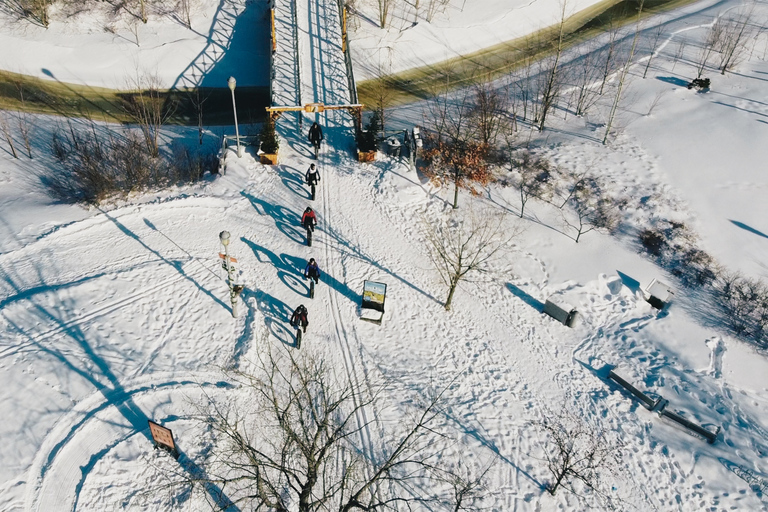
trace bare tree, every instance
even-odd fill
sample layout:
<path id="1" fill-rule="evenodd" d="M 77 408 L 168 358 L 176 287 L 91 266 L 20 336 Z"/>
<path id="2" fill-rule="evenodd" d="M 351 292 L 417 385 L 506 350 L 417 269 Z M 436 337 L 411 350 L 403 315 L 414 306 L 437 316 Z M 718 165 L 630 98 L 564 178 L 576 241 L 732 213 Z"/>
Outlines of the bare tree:
<path id="1" fill-rule="evenodd" d="M 154 74 L 136 72 L 138 73 L 128 86 L 133 92 L 126 94 L 123 99 L 123 106 L 127 114 L 129 114 L 142 131 L 148 152 L 153 157 L 159 156 L 159 135 L 162 127 L 174 113 L 176 104 L 167 91 L 162 91 L 160 87 L 161 82 L 158 76 Z"/>
<path id="2" fill-rule="evenodd" d="M 557 36 L 553 48 L 553 53 L 552 57 L 541 61 L 542 65 L 538 89 L 540 101 L 540 109 L 538 123 L 539 131 L 543 131 L 548 113 L 555 103 L 560 93 L 560 89 L 562 80 L 560 65 L 560 61 L 565 45 L 566 8 L 567 4 L 567 0 L 562 0 L 560 18 L 557 29 Z"/>
<path id="3" fill-rule="evenodd" d="M 193 92 L 189 97 L 192 103 L 197 116 L 198 126 L 198 135 L 199 145 L 203 145 L 204 126 L 203 122 L 204 118 L 204 104 L 208 99 L 211 93 L 203 94 L 200 87 L 196 87 Z"/>
<path id="4" fill-rule="evenodd" d="M 720 59 L 719 68 L 722 74 L 740 62 L 746 54 L 748 42 L 753 39 L 759 29 L 753 23 L 755 3 L 744 9 L 740 10 L 734 15 L 717 22 L 723 26 L 721 32 L 722 36 L 718 46 L 718 50 L 720 54 Z"/>
<path id="5" fill-rule="evenodd" d="M 539 428 L 547 435 L 547 444 L 543 447 L 548 468 L 553 478 L 546 489 L 554 496 L 561 486 L 580 496 L 574 485 L 578 483 L 596 494 L 605 501 L 611 501 L 607 494 L 603 491 L 602 478 L 615 472 L 622 458 L 621 450 L 622 446 L 618 439 L 608 431 L 596 425 L 591 424 L 582 416 L 564 407 L 558 414 L 547 412 L 546 416 L 538 423 Z"/>
<path id="6" fill-rule="evenodd" d="M 570 192 L 563 205 L 569 207 L 563 213 L 563 219 L 566 225 L 576 230 L 575 242 L 578 243 L 582 235 L 594 230 L 611 230 L 615 229 L 619 221 L 617 210 L 619 206 L 615 199 L 607 194 L 601 180 L 597 177 L 588 173 L 578 175 L 571 175 L 574 179 Z"/>
<path id="7" fill-rule="evenodd" d="M 30 137 L 32 128 L 32 124 L 30 121 L 30 117 L 27 113 L 25 93 L 24 82 L 18 79 L 15 84 L 18 93 L 20 104 L 20 108 L 16 113 L 19 131 L 30 159 L 33 158 L 32 154 Z"/>
<path id="8" fill-rule="evenodd" d="M 722 272 L 714 283 L 714 296 L 723 313 L 723 319 L 730 330 L 738 336 L 753 340 L 762 348 L 768 347 L 768 284 L 761 280 L 748 277 L 738 272 Z"/>
<path id="9" fill-rule="evenodd" d="M 128 30 L 133 36 L 133 40 L 138 47 L 140 47 L 140 28 L 139 21 L 135 18 L 131 17 L 125 21 L 126 26 Z"/>
<path id="10" fill-rule="evenodd" d="M 300 511 L 334 510 L 340 512 L 408 509 L 416 504 L 437 501 L 437 493 L 432 490 L 441 484 L 442 472 L 436 471 L 438 452 L 434 447 L 439 416 L 439 394 L 431 398 L 408 420 L 406 416 L 382 444 L 361 441 L 374 427 L 369 421 L 361 421 L 361 411 L 366 408 L 382 406 L 381 388 L 366 393 L 352 385 L 347 374 L 339 377 L 320 354 L 280 347 L 260 350 L 259 360 L 248 370 L 228 370 L 229 379 L 240 390 L 223 399 L 210 397 L 199 406 L 201 419 L 214 435 L 214 444 L 199 465 L 204 469 L 191 477 L 186 472 L 180 476 L 183 484 L 197 484 L 203 488 L 216 487 L 226 494 L 229 502 L 242 510 Z M 413 485 L 415 481 L 430 483 L 428 493 Z"/>
<path id="11" fill-rule="evenodd" d="M 720 46 L 723 35 L 723 25 L 716 21 L 708 30 L 705 38 L 698 50 L 695 63 L 697 74 L 697 78 L 701 78 L 702 75 L 713 53 L 717 51 L 718 46 Z"/>
<path id="12" fill-rule="evenodd" d="M 448 295 L 444 306 L 446 310 L 450 310 L 455 291 L 459 283 L 470 274 L 483 273 L 489 271 L 489 264 L 506 243 L 517 234 L 515 230 L 508 231 L 505 236 L 505 218 L 499 215 L 479 214 L 470 211 L 467 215 L 454 217 L 445 223 L 424 220 L 424 230 L 430 257 L 440 277 L 448 287 Z"/>
<path id="13" fill-rule="evenodd" d="M 140 6 L 140 16 L 141 20 L 145 25 L 148 21 L 146 10 L 146 0 L 139 0 Z"/>
<path id="14" fill-rule="evenodd" d="M 378 19 L 380 28 L 382 29 L 386 28 L 390 15 L 390 11 L 394 3 L 394 0 L 377 0 L 378 14 Z"/>
<path id="15" fill-rule="evenodd" d="M 608 78 L 612 73 L 615 67 L 616 56 L 618 47 L 619 32 L 621 28 L 620 25 L 616 24 L 611 20 L 608 31 L 609 37 L 608 43 L 602 52 L 600 52 L 599 58 L 603 59 L 601 69 L 601 82 L 599 92 L 601 96 L 604 92 L 604 88 Z"/>
<path id="16" fill-rule="evenodd" d="M 658 48 L 659 42 L 664 31 L 664 26 L 660 24 L 656 28 L 652 33 L 648 40 L 649 46 L 649 54 L 644 71 L 642 78 L 645 79 L 650 66 L 652 61 L 656 54 Z"/>
<path id="17" fill-rule="evenodd" d="M 608 118 L 606 125 L 606 130 L 602 144 L 606 144 L 621 98 L 622 93 L 634 55 L 640 31 L 640 23 L 644 0 L 640 0 L 638 8 L 637 20 L 633 39 L 629 54 L 625 63 L 619 74 L 619 79 L 616 94 Z"/>
<path id="18" fill-rule="evenodd" d="M 177 10 L 179 11 L 181 19 L 184 24 L 190 31 L 192 27 L 191 24 L 192 0 L 179 0 Z"/>
<path id="19" fill-rule="evenodd" d="M 597 89 L 596 84 L 600 77 L 601 70 L 596 64 L 599 56 L 592 47 L 585 45 L 579 57 L 579 62 L 574 71 L 574 77 L 576 82 L 572 92 L 572 99 L 576 115 L 579 116 L 586 114 L 589 109 L 598 101 L 601 95 L 600 91 Z"/>
<path id="20" fill-rule="evenodd" d="M 19 0 L 19 7 L 20 7 L 24 17 L 30 19 L 46 28 L 49 26 L 50 19 L 49 21 L 48 7 L 52 4 L 52 0 Z"/>
<path id="21" fill-rule="evenodd" d="M 453 491 L 452 507 L 453 512 L 470 511 L 475 511 L 481 509 L 477 506 L 482 500 L 483 496 L 489 492 L 485 485 L 485 479 L 488 472 L 493 465 L 489 464 L 482 470 L 477 473 L 471 471 L 459 460 L 457 469 L 447 476 L 448 483 L 450 484 Z"/>
<path id="22" fill-rule="evenodd" d="M 538 61 L 535 57 L 539 49 L 541 44 L 538 33 L 529 36 L 525 38 L 522 50 L 522 61 L 519 70 L 515 72 L 513 80 L 515 84 L 517 93 L 514 96 L 519 97 L 522 108 L 522 119 L 526 122 L 529 118 L 536 119 L 538 113 L 534 96 L 534 81 L 532 77 L 534 68 L 534 64 Z"/>
<path id="23" fill-rule="evenodd" d="M 450 0 L 426 0 L 426 15 L 425 17 L 428 22 L 431 22 L 438 11 L 445 8 L 449 4 Z"/>
<path id="24" fill-rule="evenodd" d="M 675 54 L 673 62 L 672 71 L 673 71 L 678 61 L 683 57 L 685 53 L 686 41 L 685 39 L 681 39 L 678 44 Z"/>
<path id="25" fill-rule="evenodd" d="M 382 60 L 381 52 L 379 52 L 379 59 L 376 71 L 376 77 L 373 81 L 373 86 L 371 92 L 374 102 L 374 108 L 379 112 L 380 128 L 383 133 L 386 129 L 386 124 L 388 120 L 388 114 L 387 110 L 391 105 L 394 98 L 394 91 L 388 78 L 391 73 L 393 61 L 393 51 L 391 47 L 386 47 L 386 58 Z"/>
<path id="26" fill-rule="evenodd" d="M 0 111 L 0 127 L 12 153 L 13 157 L 17 159 L 19 158 L 15 148 L 13 137 L 7 117 L 5 112 Z"/>
<path id="27" fill-rule="evenodd" d="M 514 152 L 511 156 L 511 162 L 512 170 L 516 175 L 516 181 L 515 185 L 519 190 L 521 206 L 520 213 L 520 218 L 523 218 L 526 204 L 531 197 L 535 197 L 547 200 L 552 191 L 552 181 L 554 169 L 548 160 L 535 154 L 528 148 Z"/>
<path id="28" fill-rule="evenodd" d="M 490 146 L 495 143 L 503 122 L 508 103 L 507 99 L 508 95 L 499 90 L 499 88 L 489 81 L 484 81 L 474 87 L 474 94 L 473 103 L 470 115 L 471 121 L 475 126 L 474 131 L 479 134 L 480 139 L 484 145 Z"/>
<path id="29" fill-rule="evenodd" d="M 471 187 L 473 183 L 487 184 L 491 178 L 490 169 L 486 161 L 488 146 L 477 140 L 476 123 L 472 122 L 473 107 L 467 91 L 451 97 L 446 95 L 438 96 L 431 101 L 425 114 L 425 122 L 432 132 L 423 133 L 424 147 L 421 154 L 424 164 L 422 170 L 437 182 L 444 184 L 450 182 L 454 184 L 453 209 L 458 208 L 458 188 Z"/>

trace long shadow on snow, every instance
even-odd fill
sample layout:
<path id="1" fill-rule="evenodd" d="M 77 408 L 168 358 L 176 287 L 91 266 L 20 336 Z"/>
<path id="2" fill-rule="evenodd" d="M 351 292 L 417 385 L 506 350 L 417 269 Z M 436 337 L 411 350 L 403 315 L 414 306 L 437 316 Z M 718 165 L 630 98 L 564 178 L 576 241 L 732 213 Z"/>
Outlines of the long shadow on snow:
<path id="1" fill-rule="evenodd" d="M 397 280 L 439 304 L 444 304 L 433 296 L 397 274 L 374 259 L 364 252 L 362 248 L 353 244 L 341 236 L 339 232 L 332 227 L 328 227 L 326 231 L 327 236 L 332 237 L 338 245 L 338 250 L 342 255 L 346 255 L 364 262 L 386 273 Z"/>
<path id="2" fill-rule="evenodd" d="M 303 276 L 303 271 L 307 262 L 300 258 L 290 255 L 284 253 L 279 256 L 267 249 L 245 238 L 240 239 L 251 248 L 259 261 L 263 263 L 262 253 L 267 259 L 278 271 L 278 275 L 285 285 L 303 297 L 308 297 L 309 291 L 308 284 L 300 280 Z M 359 303 L 360 295 L 356 293 L 344 283 L 324 271 L 321 265 L 321 274 L 320 283 L 324 283 L 341 295 L 347 298 L 355 304 Z M 291 311 L 288 316 L 293 312 Z"/>
<path id="3" fill-rule="evenodd" d="M 266 248 L 242 236 L 241 241 L 245 243 L 253 252 L 259 262 L 269 262 L 276 268 L 279 277 L 288 288 L 302 295 L 307 294 L 309 290 L 308 286 L 302 284 L 299 280 L 301 276 L 301 272 L 305 265 L 300 258 L 284 254 L 278 256 L 273 252 Z"/>
<path id="4" fill-rule="evenodd" d="M 259 214 L 269 216 L 274 220 L 276 227 L 290 239 L 299 243 L 304 243 L 304 239 L 303 230 L 300 230 L 301 222 L 301 217 L 295 213 L 282 206 L 273 205 L 245 192 L 241 192 L 241 195 L 249 200 Z"/>
<path id="5" fill-rule="evenodd" d="M 311 192 L 305 188 L 304 173 L 297 169 L 286 165 L 279 165 L 278 168 L 280 172 L 281 179 L 284 185 L 290 190 L 303 199 L 311 200 Z"/>
<path id="6" fill-rule="evenodd" d="M 495 444 L 481 433 L 478 428 L 473 428 L 464 424 L 461 419 L 455 417 L 445 412 L 446 418 L 456 424 L 458 428 L 466 434 L 474 438 L 498 456 L 500 460 L 514 468 L 533 483 L 543 490 L 546 488 L 545 484 L 541 483 L 532 475 L 519 466 L 513 461 L 503 455 Z"/>
<path id="7" fill-rule="evenodd" d="M 533 308 L 539 313 L 543 312 L 544 308 L 544 304 L 530 295 L 525 292 L 521 289 L 511 283 L 507 283 L 507 287 L 511 292 L 514 295 L 522 300 L 527 304 Z"/>
<path id="8" fill-rule="evenodd" d="M 175 261 L 171 261 L 162 256 L 159 252 L 153 249 L 143 242 L 139 236 L 106 212 L 101 210 L 104 216 L 115 224 L 119 230 L 139 243 L 139 244 L 158 258 L 172 267 L 188 281 L 193 284 L 205 294 L 226 309 L 231 308 L 220 299 L 214 295 L 207 289 L 202 286 L 193 278 L 186 273 L 182 267 L 181 262 Z M 155 230 L 154 226 L 145 219 L 145 223 L 151 228 Z"/>
<path id="9" fill-rule="evenodd" d="M 292 309 L 286 304 L 263 291 L 254 288 L 254 290 L 243 290 L 243 301 L 247 303 L 253 303 L 263 315 L 265 319 L 265 323 L 270 333 L 281 342 L 289 346 L 293 346 L 293 335 L 291 330 L 286 327 L 292 313 Z M 236 354 L 238 358 L 235 363 L 239 364 L 239 358 L 245 353 L 244 349 L 240 354 Z"/>
<path id="10" fill-rule="evenodd" d="M 92 386 L 104 397 L 105 401 L 102 405 L 82 415 L 66 434 L 51 450 L 41 469 L 39 477 L 43 479 L 59 453 L 74 437 L 85 422 L 92 418 L 100 411 L 110 406 L 114 406 L 136 432 L 144 435 L 148 442 L 152 441 L 148 428 L 148 418 L 133 400 L 131 394 L 122 385 L 105 358 L 98 354 L 75 318 L 66 319 L 67 312 L 77 311 L 77 306 L 71 299 L 67 300 L 63 297 L 57 297 L 58 301 L 55 308 L 46 309 L 37 301 L 30 300 L 30 311 L 58 326 L 58 330 L 72 340 L 81 353 L 66 353 L 54 345 L 48 346 L 43 342 L 48 338 L 37 338 L 4 314 L 9 326 L 28 339 L 30 345 L 36 347 L 39 353 L 48 355 L 61 362 L 63 366 Z M 80 468 L 81 476 L 76 486 L 73 507 L 75 511 L 85 479 L 108 449 L 93 454 L 86 465 Z M 214 501 L 223 510 L 239 510 L 217 485 L 208 483 L 205 488 Z M 12 276 L 5 274 L 3 280 L 17 292 L 16 296 L 23 295 L 29 291 L 24 289 L 21 280 L 16 281 Z M 204 474 L 203 470 L 192 463 L 185 468 L 193 478 Z M 39 283 L 45 283 L 42 266 L 34 263 Z M 52 266 L 56 260 L 55 255 L 50 254 L 48 267 Z M 102 346 L 116 350 L 109 343 Z M 122 355 L 125 360 L 131 359 L 126 355 Z M 110 357 L 116 357 L 113 352 Z M 107 382 L 102 382 L 102 376 Z"/>
<path id="11" fill-rule="evenodd" d="M 730 220 L 730 222 L 736 226 L 749 232 L 768 239 L 768 235 L 743 223 L 739 221 Z"/>

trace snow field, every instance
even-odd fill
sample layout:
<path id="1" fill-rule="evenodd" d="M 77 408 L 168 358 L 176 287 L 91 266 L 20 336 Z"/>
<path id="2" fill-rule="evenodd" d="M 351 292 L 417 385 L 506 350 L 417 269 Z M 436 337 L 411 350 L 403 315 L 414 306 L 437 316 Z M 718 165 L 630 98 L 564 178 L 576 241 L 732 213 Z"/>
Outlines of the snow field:
<path id="1" fill-rule="evenodd" d="M 674 281 L 639 252 L 631 231 L 614 238 L 589 232 L 575 245 L 552 207 L 532 202 L 520 221 L 516 190 L 490 187 L 481 198 L 460 197 L 461 212 L 472 204 L 505 212 L 510 225 L 523 225 L 524 233 L 505 249 L 491 273 L 459 287 L 451 313 L 443 311 L 444 289 L 427 257 L 420 223 L 454 215 L 444 200 L 447 194 L 391 158 L 360 166 L 351 159 L 352 133 L 346 112 L 321 114 L 327 140 L 320 159 L 322 181 L 315 205 L 320 221 L 313 248 L 306 247 L 298 218 L 310 200 L 301 178 L 311 160 L 303 128 L 289 115 L 279 121 L 282 164 L 264 168 L 248 152 L 240 161 L 230 154 L 227 173 L 198 186 L 136 198 L 98 211 L 48 204 L 30 170 L 54 164 L 45 156 L 51 120 L 39 117 L 35 161 L 15 161 L 2 152 L 0 199 L 0 358 L 1 384 L 0 509 L 11 510 L 173 510 L 172 499 L 162 494 L 149 502 L 144 494 L 169 459 L 151 450 L 145 428 L 148 417 L 172 427 L 183 453 L 193 459 L 213 446 L 190 416 L 195 411 L 186 400 L 207 389 L 226 397 L 242 392 L 221 386 L 218 367 L 245 363 L 257 353 L 259 334 L 266 325 L 272 344 L 294 344 L 287 317 L 300 302 L 310 307 L 310 325 L 303 347 L 326 352 L 339 372 L 366 394 L 367 384 L 387 377 L 392 387 L 383 407 L 363 410 L 357 422 L 369 425 L 359 444 L 371 453 L 386 429 L 401 420 L 416 396 L 447 387 L 445 422 L 456 430 L 436 448 L 449 463 L 476 469 L 492 462 L 487 505 L 493 510 L 579 510 L 585 506 L 564 492 L 553 498 L 540 488 L 548 479 L 543 460 L 544 438 L 531 423 L 563 404 L 617 432 L 625 443 L 623 468 L 605 479 L 630 510 L 766 510 L 768 441 L 765 357 L 702 322 L 695 299 L 679 289 L 670 312 L 657 316 L 631 282 L 644 286 L 653 278 Z M 729 266 L 765 278 L 764 172 L 765 134 L 764 35 L 757 39 L 753 57 L 725 77 L 713 74 L 713 91 L 700 95 L 679 85 L 692 75 L 696 38 L 729 4 L 709 2 L 669 15 L 668 43 L 660 49 L 647 80 L 635 79 L 620 136 L 607 148 L 595 143 L 602 131 L 599 118 L 554 121 L 547 147 L 557 164 L 569 169 L 599 168 L 629 200 L 623 213 L 629 224 L 642 227 L 661 217 L 687 222 L 700 235 L 703 247 Z M 606 365 L 618 365 L 617 371 L 640 388 L 671 400 L 669 407 L 706 426 L 722 426 L 722 438 L 713 447 L 660 420 L 602 378 Z M 348 102 L 339 51 L 316 47 L 330 62 L 322 67 L 302 66 L 301 80 L 319 102 Z M 245 289 L 240 319 L 231 319 L 217 236 L 223 228 L 233 233 L 232 251 Z M 381 327 L 357 320 L 364 278 L 388 283 L 387 311 Z M 550 294 L 560 293 L 581 312 L 582 324 L 570 330 L 541 315 L 538 308 Z M 317 257 L 324 275 L 313 301 L 300 274 L 308 257 Z M 336 19 L 301 3 L 312 36 L 336 44 L 337 36 L 321 32 L 322 19 Z M 205 510 L 198 497 L 183 497 L 178 510 Z M 420 119 L 419 105 L 396 111 L 404 118 Z M 682 37 L 690 37 L 682 60 L 672 63 Z M 664 93 L 653 113 L 647 113 L 657 93 Z M 235 67 L 222 61 L 224 81 Z M 174 135 L 193 139 L 196 134 L 180 130 Z M 471 13 L 483 16 L 483 3 Z"/>

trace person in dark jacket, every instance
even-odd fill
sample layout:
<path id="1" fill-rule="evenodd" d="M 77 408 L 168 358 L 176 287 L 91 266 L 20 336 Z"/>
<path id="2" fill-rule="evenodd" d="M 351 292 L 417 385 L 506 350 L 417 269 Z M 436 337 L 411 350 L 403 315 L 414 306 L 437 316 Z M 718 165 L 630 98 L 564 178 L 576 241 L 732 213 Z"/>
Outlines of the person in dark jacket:
<path id="1" fill-rule="evenodd" d="M 314 258 L 310 258 L 310 259 L 304 270 L 304 279 L 309 278 L 314 280 L 316 284 L 319 283 L 320 273 L 319 267 L 317 263 Z"/>
<path id="2" fill-rule="evenodd" d="M 311 207 L 307 207 L 302 217 L 301 222 L 305 229 L 309 230 L 314 231 L 315 226 L 317 221 L 315 214 Z"/>
<path id="3" fill-rule="evenodd" d="M 290 325 L 294 328 L 302 327 L 304 333 L 305 333 L 308 325 L 308 312 L 305 306 L 302 304 L 297 307 L 292 316 L 290 321 Z"/>
<path id="4" fill-rule="evenodd" d="M 314 122 L 310 128 L 308 134 L 308 138 L 311 143 L 315 148 L 317 155 L 317 150 L 319 149 L 321 141 L 323 140 L 323 133 L 321 128 L 317 122 Z"/>

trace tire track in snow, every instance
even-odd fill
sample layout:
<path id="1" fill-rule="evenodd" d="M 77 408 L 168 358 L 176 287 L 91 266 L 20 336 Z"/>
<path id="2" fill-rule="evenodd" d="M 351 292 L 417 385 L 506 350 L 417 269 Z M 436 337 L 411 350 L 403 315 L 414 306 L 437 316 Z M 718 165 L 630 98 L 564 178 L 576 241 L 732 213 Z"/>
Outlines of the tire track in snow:
<path id="1" fill-rule="evenodd" d="M 73 327 L 102 316 L 107 315 L 128 305 L 134 303 L 151 295 L 156 293 L 156 288 L 146 288 L 137 291 L 119 300 L 111 302 L 85 313 L 65 321 L 58 321 L 56 326 L 40 333 L 32 334 L 28 335 L 28 341 L 20 344 L 15 344 L 0 351 L 0 357 L 4 357 L 20 351 L 33 345 L 37 345 L 55 335 L 68 331 Z M 171 285 L 185 279 L 185 276 L 175 276 L 158 282 L 158 286 L 162 287 Z"/>
<path id="2" fill-rule="evenodd" d="M 98 391 L 81 401 L 66 415 L 57 422 L 41 444 L 29 472 L 31 476 L 27 491 L 25 509 L 36 512 L 75 511 L 81 489 L 90 469 L 94 467 L 97 461 L 121 442 L 148 429 L 138 430 L 131 420 L 148 418 L 128 418 L 122 409 L 135 406 L 140 413 L 151 407 L 157 393 L 169 393 L 190 387 L 228 387 L 227 383 L 217 380 L 215 374 L 199 373 L 197 382 L 191 378 L 174 379 L 174 374 L 153 374 L 144 376 L 116 390 L 106 390 Z"/>
<path id="3" fill-rule="evenodd" d="M 335 334 L 339 344 L 347 375 L 352 387 L 352 396 L 355 407 L 358 407 L 355 416 L 360 435 L 361 446 L 369 459 L 373 462 L 375 453 L 369 426 L 368 414 L 365 407 L 360 406 L 361 401 L 360 394 L 362 387 L 355 369 L 355 362 L 347 330 L 344 325 L 338 300 L 337 294 L 329 290 L 330 309 L 333 317 Z M 339 199 L 330 193 L 337 188 L 330 185 L 333 174 L 323 169 L 324 178 L 323 183 L 323 218 L 326 231 L 324 249 L 327 268 L 334 270 L 333 275 L 343 278 L 342 284 L 346 284 L 346 273 L 343 262 L 339 261 L 338 257 L 340 253 L 337 242 L 329 235 L 332 226 L 333 210 L 330 203 Z M 321 157 L 327 156 L 323 153 Z M 355 335 L 355 340 L 359 343 Z"/>

